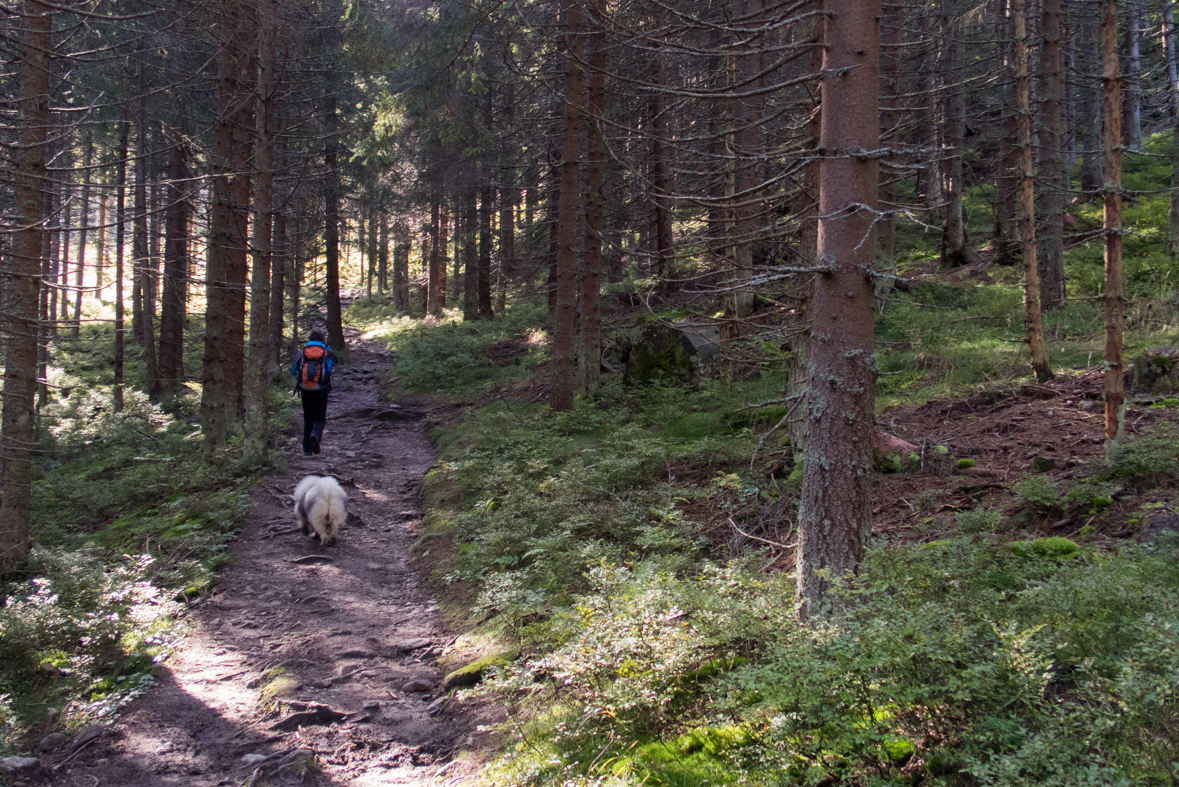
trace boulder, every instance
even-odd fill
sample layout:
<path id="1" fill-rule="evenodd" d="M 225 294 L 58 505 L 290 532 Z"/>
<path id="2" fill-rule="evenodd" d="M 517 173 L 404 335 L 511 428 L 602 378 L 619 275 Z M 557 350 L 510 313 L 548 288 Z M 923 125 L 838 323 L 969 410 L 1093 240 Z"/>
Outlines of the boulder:
<path id="1" fill-rule="evenodd" d="M 625 359 L 624 381 L 627 385 L 661 382 L 677 385 L 693 385 L 703 378 L 718 376 L 720 369 L 720 330 L 718 325 L 682 322 L 670 325 L 662 323 L 649 324 L 641 328 L 638 338 L 631 344 Z"/>
<path id="2" fill-rule="evenodd" d="M 1144 354 L 1133 358 L 1131 367 L 1127 373 L 1127 387 L 1131 390 L 1145 391 L 1154 394 L 1169 394 L 1179 390 L 1179 347 L 1167 346 L 1147 349 Z"/>

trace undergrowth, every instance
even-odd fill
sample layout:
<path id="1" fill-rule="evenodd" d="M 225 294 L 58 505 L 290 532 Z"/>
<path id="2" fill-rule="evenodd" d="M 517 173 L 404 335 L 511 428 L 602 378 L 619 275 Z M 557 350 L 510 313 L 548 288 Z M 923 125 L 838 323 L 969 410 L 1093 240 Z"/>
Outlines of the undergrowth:
<path id="1" fill-rule="evenodd" d="M 210 462 L 200 449 L 198 399 L 190 391 L 161 405 L 150 402 L 129 375 L 122 412 L 114 412 L 107 364 L 107 332 L 96 328 L 56 348 L 51 376 L 61 388 L 40 412 L 40 444 L 33 488 L 31 521 L 32 555 L 0 584 L 0 754 L 20 751 L 30 734 L 45 734 L 48 707 L 58 710 L 55 727 L 68 730 L 111 713 L 152 686 L 154 665 L 166 657 L 177 637 L 178 614 L 185 603 L 204 593 L 228 558 L 228 545 L 249 512 L 249 488 L 261 468 L 244 466 L 235 445 Z M 272 393 L 272 428 L 282 428 L 291 403 L 277 390 Z"/>

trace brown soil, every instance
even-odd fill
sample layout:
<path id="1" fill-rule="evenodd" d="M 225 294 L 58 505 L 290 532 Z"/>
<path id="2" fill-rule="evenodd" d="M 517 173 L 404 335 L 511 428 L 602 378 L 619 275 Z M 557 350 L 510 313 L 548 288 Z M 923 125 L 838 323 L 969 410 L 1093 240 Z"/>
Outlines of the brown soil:
<path id="1" fill-rule="evenodd" d="M 1103 370 L 1096 368 L 1078 373 L 1065 370 L 1046 385 L 1027 384 L 959 399 L 932 401 L 920 406 L 895 408 L 881 415 L 880 426 L 900 438 L 925 447 L 919 470 L 879 476 L 874 511 L 874 531 L 905 540 L 926 541 L 943 537 L 958 512 L 985 505 L 1002 510 L 1009 517 L 1026 507 L 1011 488 L 1027 474 L 1040 472 L 1053 480 L 1062 493 L 1104 468 Z M 1171 499 L 1170 483 L 1155 489 L 1138 490 L 1124 486 L 1115 493 L 1113 507 L 1092 513 L 1090 500 L 1076 500 L 1050 517 L 1029 517 L 1024 537 L 1043 535 L 1075 536 L 1084 525 L 1094 526 L 1093 539 L 1131 539 L 1147 535 L 1143 528 L 1127 528 L 1128 519 L 1139 518 L 1143 505 Z M 1174 408 L 1150 409 L 1146 396 L 1139 402 L 1132 395 L 1125 419 L 1127 437 L 1133 438 L 1165 421 L 1177 421 Z M 958 459 L 973 459 L 974 467 L 958 470 Z M 949 450 L 943 457 L 930 448 L 941 444 Z"/>
<path id="2" fill-rule="evenodd" d="M 190 608 L 187 638 L 158 673 L 160 685 L 122 714 L 104 734 L 72 755 L 67 748 L 44 757 L 38 782 L 66 787 L 142 787 L 304 783 L 311 785 L 447 785 L 460 783 L 465 766 L 451 760 L 457 749 L 474 742 L 474 720 L 439 688 L 442 671 L 436 661 L 452 643 L 409 548 L 422 531 L 418 483 L 436 458 L 424 432 L 425 402 L 400 406 L 379 400 L 379 374 L 395 359 L 386 349 L 353 338 L 351 363 L 336 370 L 321 455 L 303 457 L 298 438 L 289 443 L 289 467 L 273 475 L 254 491 L 254 510 L 233 548 L 233 559 L 211 593 Z M 349 495 L 349 518 L 336 545 L 324 549 L 298 532 L 289 495 L 299 479 L 309 474 L 336 476 Z M 299 762 L 276 772 L 284 756 L 299 750 L 311 750 L 322 772 L 302 776 Z M 271 698 L 277 668 L 283 669 L 287 687 Z"/>

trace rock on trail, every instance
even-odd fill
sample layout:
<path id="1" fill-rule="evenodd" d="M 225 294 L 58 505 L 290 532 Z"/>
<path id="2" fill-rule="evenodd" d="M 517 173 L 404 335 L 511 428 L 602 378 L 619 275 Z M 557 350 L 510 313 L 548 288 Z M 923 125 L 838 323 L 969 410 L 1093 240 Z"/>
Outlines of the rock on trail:
<path id="1" fill-rule="evenodd" d="M 82 787 L 202 787 L 296 783 L 312 785 L 451 785 L 461 783 L 462 767 L 450 762 L 455 750 L 468 741 L 474 725 L 441 690 L 437 657 L 449 641 L 425 584 L 410 561 L 409 546 L 420 533 L 419 501 L 418 483 L 435 458 L 418 411 L 378 400 L 378 372 L 395 360 L 390 352 L 352 337 L 352 361 L 335 372 L 321 455 L 303 457 L 298 440 L 291 443 L 289 468 L 266 479 L 254 492 L 255 508 L 233 548 L 233 558 L 212 592 L 191 608 L 189 636 L 158 672 L 159 685 L 117 718 L 107 731 L 73 751 L 65 744 L 43 756 L 24 783 Z M 307 474 L 336 475 L 349 495 L 349 518 L 336 545 L 321 550 L 315 540 L 299 535 L 289 496 L 298 480 Z"/>

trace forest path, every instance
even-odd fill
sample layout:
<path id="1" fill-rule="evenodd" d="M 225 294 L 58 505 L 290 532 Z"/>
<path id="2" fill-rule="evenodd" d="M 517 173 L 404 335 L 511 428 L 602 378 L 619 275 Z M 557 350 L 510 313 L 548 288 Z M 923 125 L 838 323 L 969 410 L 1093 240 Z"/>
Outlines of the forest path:
<path id="1" fill-rule="evenodd" d="M 395 360 L 390 351 L 351 335 L 351 361 L 335 371 L 321 455 L 304 457 L 296 439 L 288 468 L 267 478 L 254 492 L 254 509 L 233 548 L 233 558 L 210 593 L 191 608 L 188 635 L 158 673 L 160 684 L 118 718 L 110 730 L 71 757 L 46 758 L 51 784 L 67 787 L 201 787 L 295 783 L 363 787 L 382 785 L 453 785 L 463 781 L 450 755 L 467 740 L 473 724 L 438 687 L 441 675 L 434 661 L 450 642 L 423 578 L 416 572 L 408 550 L 421 530 L 419 482 L 435 460 L 419 411 L 379 401 L 379 374 Z M 299 479 L 310 474 L 337 476 L 349 495 L 349 517 L 336 545 L 325 549 L 299 533 L 289 497 Z M 301 777 L 307 749 L 315 754 L 322 772 Z M 278 711 L 265 700 L 277 680 L 285 682 Z M 349 715 L 327 724 L 319 705 Z M 297 726 L 298 718 L 280 725 L 298 712 L 321 717 Z M 301 416 L 294 425 L 301 436 Z"/>

